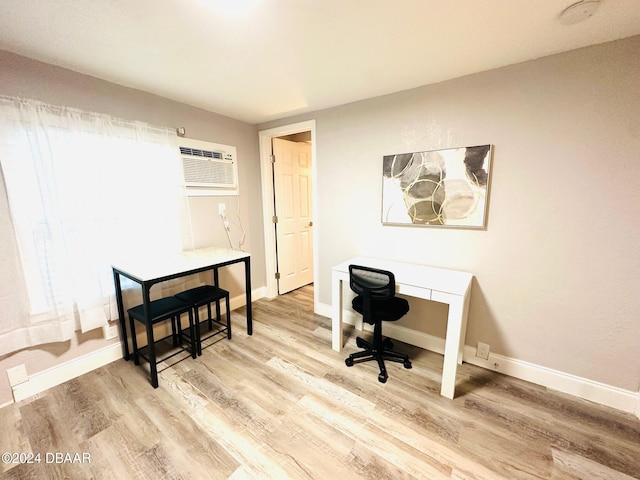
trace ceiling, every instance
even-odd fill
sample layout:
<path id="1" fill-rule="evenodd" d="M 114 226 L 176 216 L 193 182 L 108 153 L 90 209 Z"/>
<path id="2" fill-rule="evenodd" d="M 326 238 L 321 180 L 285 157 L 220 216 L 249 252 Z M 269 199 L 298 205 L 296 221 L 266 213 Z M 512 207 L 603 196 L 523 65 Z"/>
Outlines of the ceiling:
<path id="1" fill-rule="evenodd" d="M 258 123 L 404 90 L 586 46 L 640 34 L 640 0 L 602 0 L 595 15 L 580 23 L 566 26 L 558 20 L 560 12 L 577 0 L 158 0 L 0 0 L 0 49 L 253 123 Z"/>

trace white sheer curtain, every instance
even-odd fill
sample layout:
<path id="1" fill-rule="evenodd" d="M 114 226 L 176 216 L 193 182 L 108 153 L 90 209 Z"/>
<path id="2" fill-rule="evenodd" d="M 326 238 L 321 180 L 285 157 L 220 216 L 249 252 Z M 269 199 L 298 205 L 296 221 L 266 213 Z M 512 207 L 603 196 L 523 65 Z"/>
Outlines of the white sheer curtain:
<path id="1" fill-rule="evenodd" d="M 113 300 L 114 288 L 110 264 L 116 257 L 181 251 L 183 242 L 182 226 L 188 216 L 175 131 L 70 108 L 52 106 L 37 101 L 0 96 L 0 160 L 17 248 L 18 259 L 0 259 L 9 266 L 19 265 L 21 272 L 4 281 L 22 282 L 28 302 L 28 313 L 7 319 L 0 311 L 0 355 L 31 345 L 69 339 L 78 328 L 84 332 L 102 326 L 109 320 L 117 318 Z"/>

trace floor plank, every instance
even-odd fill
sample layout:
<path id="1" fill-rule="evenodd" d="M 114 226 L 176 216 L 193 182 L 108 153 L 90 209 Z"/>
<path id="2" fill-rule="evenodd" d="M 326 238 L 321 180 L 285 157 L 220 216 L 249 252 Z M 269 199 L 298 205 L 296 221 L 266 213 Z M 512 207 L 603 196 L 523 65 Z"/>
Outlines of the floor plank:
<path id="1" fill-rule="evenodd" d="M 233 340 L 222 339 L 209 345 L 198 359 L 187 359 L 160 372 L 160 388 L 152 389 L 145 370 L 122 359 L 0 411 L 0 423 L 4 426 L 0 441 L 2 452 L 87 455 L 90 461 L 73 463 L 49 461 L 43 456 L 40 463 L 1 463 L 0 479 L 165 479 L 302 479 L 405 480 L 420 479 L 491 480 L 543 479 L 566 480 L 627 480 L 640 478 L 640 422 L 636 417 L 464 363 L 458 370 L 456 399 L 450 400 L 439 396 L 443 356 L 396 341 L 396 349 L 409 353 L 414 367 L 408 370 L 397 364 L 388 365 L 389 381 L 381 385 L 377 380 L 377 366 L 371 362 L 347 368 L 343 359 L 356 349 L 353 327 L 345 327 L 346 347 L 340 354 L 331 350 L 330 320 L 313 313 L 313 286 L 308 286 L 272 300 L 263 299 L 253 303 L 254 336 L 246 336 L 244 307 L 232 312 Z"/>

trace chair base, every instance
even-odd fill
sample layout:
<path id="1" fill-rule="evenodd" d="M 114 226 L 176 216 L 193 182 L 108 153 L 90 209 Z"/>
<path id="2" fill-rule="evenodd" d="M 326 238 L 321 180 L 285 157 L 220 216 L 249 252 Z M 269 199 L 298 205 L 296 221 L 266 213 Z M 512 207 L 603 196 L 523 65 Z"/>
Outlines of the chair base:
<path id="1" fill-rule="evenodd" d="M 231 317 L 229 297 L 229 292 L 213 285 L 202 285 L 177 294 L 176 298 L 180 299 L 190 304 L 193 311 L 195 328 L 194 332 L 196 336 L 195 340 L 197 347 L 197 356 L 202 355 L 203 342 L 218 335 L 226 333 L 227 339 L 231 340 L 232 336 L 231 327 Z M 221 300 L 225 300 L 226 310 L 226 323 L 222 322 L 220 303 Z M 206 305 L 208 318 L 200 320 L 199 309 Z M 208 331 L 203 335 L 201 331 L 201 324 L 208 323 Z M 191 330 L 182 330 L 181 335 L 186 336 L 191 339 L 189 332 Z M 215 318 L 212 314 L 212 306 L 215 302 Z M 214 331 L 214 324 L 217 328 Z"/>
<path id="2" fill-rule="evenodd" d="M 195 359 L 197 351 L 192 345 L 190 341 L 188 343 L 182 338 L 177 342 L 175 341 L 176 335 L 172 334 L 154 341 L 154 353 L 156 366 L 166 362 L 172 358 L 180 356 L 184 354 L 185 356 L 167 364 L 168 368 L 190 357 Z M 147 345 L 138 348 L 134 353 L 134 365 L 140 365 L 140 358 L 147 362 L 150 366 L 151 362 L 149 350 L 149 346 Z M 165 368 L 156 371 L 159 373 Z"/>
<path id="3" fill-rule="evenodd" d="M 371 361 L 377 361 L 380 371 L 378 377 L 379 383 L 386 383 L 388 376 L 384 360 L 389 360 L 394 362 L 403 363 L 404 368 L 409 369 L 413 367 L 408 355 L 390 350 L 394 347 L 392 341 L 388 338 L 384 339 L 378 347 L 372 343 L 365 340 L 357 336 L 356 341 L 357 347 L 365 349 L 349 355 L 345 362 L 346 366 L 350 367 L 357 363 L 361 363 Z"/>
<path id="4" fill-rule="evenodd" d="M 203 349 L 216 343 L 218 340 L 212 341 L 205 345 L 205 343 L 218 335 L 220 340 L 226 338 L 230 340 L 232 337 L 230 325 L 230 314 L 226 317 L 228 321 L 224 322 L 222 320 L 222 316 L 216 317 L 209 316 L 209 317 L 201 320 L 196 312 L 196 322 L 194 329 L 196 335 L 197 351 L 197 355 L 201 357 Z M 190 339 L 190 333 L 188 327 L 182 330 L 181 335 Z M 194 311 L 198 310 L 197 306 Z"/>
<path id="5" fill-rule="evenodd" d="M 182 346 L 183 340 L 181 326 L 181 314 L 188 313 L 190 331 L 194 331 L 193 317 L 190 305 L 174 297 L 166 297 L 149 302 L 149 317 L 146 316 L 143 305 L 139 305 L 128 310 L 133 349 L 133 359 L 135 365 L 140 365 L 140 357 L 147 361 L 150 367 L 149 371 L 151 384 L 154 388 L 158 388 L 158 364 L 163 362 L 183 351 L 188 351 Z M 172 334 L 159 340 L 155 340 L 154 326 L 166 320 L 171 320 Z M 171 337 L 173 346 L 178 351 L 157 359 L 156 345 Z M 144 324 L 146 331 L 147 343 L 146 347 L 138 348 L 135 321 Z M 197 355 L 197 343 L 193 333 L 190 340 L 191 356 L 195 359 Z"/>

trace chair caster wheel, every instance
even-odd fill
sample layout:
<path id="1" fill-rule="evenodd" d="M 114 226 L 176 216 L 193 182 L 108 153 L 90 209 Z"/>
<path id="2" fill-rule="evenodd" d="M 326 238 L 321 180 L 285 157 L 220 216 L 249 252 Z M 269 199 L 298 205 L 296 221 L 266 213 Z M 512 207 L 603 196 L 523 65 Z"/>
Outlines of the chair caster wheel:
<path id="1" fill-rule="evenodd" d="M 383 342 L 383 345 L 385 349 L 392 350 L 394 345 L 391 339 L 387 337 Z"/>
<path id="2" fill-rule="evenodd" d="M 359 337 L 357 337 L 356 340 L 356 344 L 358 348 L 365 348 L 365 346 L 362 339 Z"/>
<path id="3" fill-rule="evenodd" d="M 381 383 L 385 383 L 387 382 L 388 376 L 385 374 L 380 373 L 378 376 L 378 381 Z"/>
<path id="4" fill-rule="evenodd" d="M 352 358 L 348 358 L 344 360 L 347 367 L 350 367 L 354 365 L 354 362 Z"/>
<path id="5" fill-rule="evenodd" d="M 405 369 L 411 369 L 412 367 L 412 366 L 411 362 L 407 360 L 403 362 L 403 365 Z"/>

